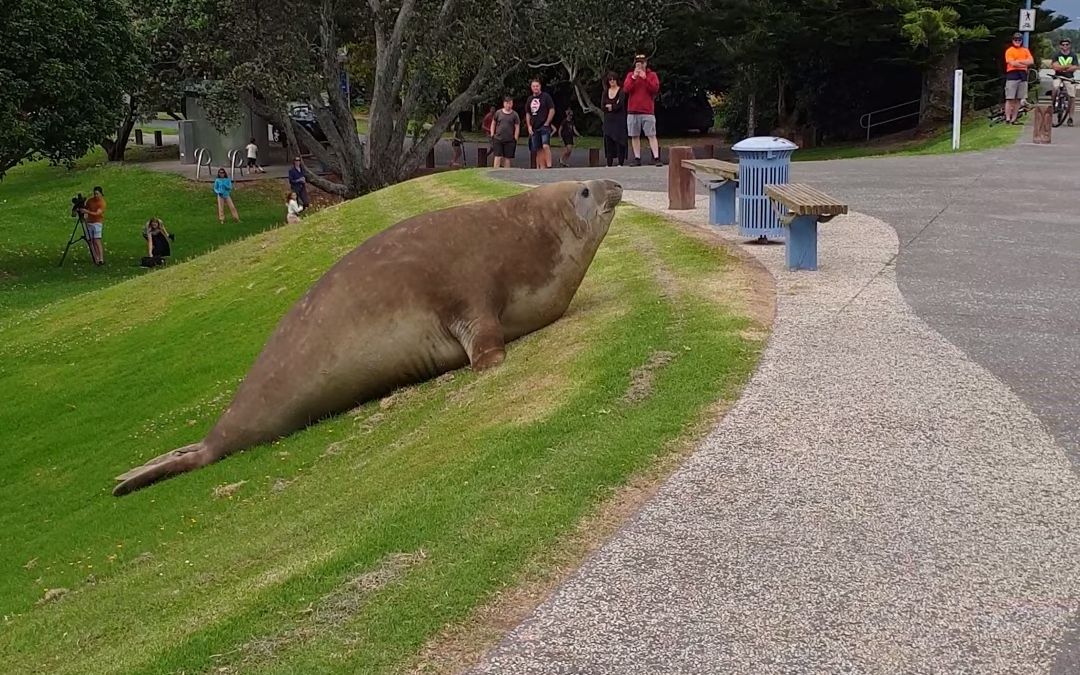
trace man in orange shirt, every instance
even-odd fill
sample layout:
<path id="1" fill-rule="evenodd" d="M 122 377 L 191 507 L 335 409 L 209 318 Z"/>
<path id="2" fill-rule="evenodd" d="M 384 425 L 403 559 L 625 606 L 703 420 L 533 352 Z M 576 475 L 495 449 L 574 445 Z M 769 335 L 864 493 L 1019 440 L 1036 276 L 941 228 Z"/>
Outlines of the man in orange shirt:
<path id="1" fill-rule="evenodd" d="M 1034 59 L 1031 53 L 1023 44 L 1023 36 L 1018 32 L 1013 34 L 1011 46 L 1006 49 L 1005 56 L 1006 71 L 1005 80 L 1005 122 L 1011 124 L 1016 124 L 1021 101 L 1027 98 L 1028 92 L 1028 70 L 1034 63 Z"/>
<path id="2" fill-rule="evenodd" d="M 104 265 L 102 238 L 103 223 L 106 204 L 101 187 L 95 186 L 93 190 L 93 194 L 85 203 L 85 208 L 80 210 L 86 219 L 86 227 L 93 259 L 96 265 Z"/>

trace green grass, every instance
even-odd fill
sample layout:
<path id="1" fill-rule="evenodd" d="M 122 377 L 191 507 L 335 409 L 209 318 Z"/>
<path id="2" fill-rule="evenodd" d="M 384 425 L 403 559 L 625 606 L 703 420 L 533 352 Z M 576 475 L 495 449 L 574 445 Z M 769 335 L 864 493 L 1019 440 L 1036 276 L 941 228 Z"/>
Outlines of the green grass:
<path id="1" fill-rule="evenodd" d="M 809 161 L 853 158 L 888 155 L 912 155 L 945 154 L 952 152 L 952 132 L 950 127 L 930 137 L 900 142 L 837 145 L 798 150 L 793 156 L 794 161 Z M 999 124 L 991 125 L 987 117 L 980 117 L 962 124 L 960 151 L 982 151 L 1012 145 L 1019 137 L 1023 127 Z"/>
<path id="2" fill-rule="evenodd" d="M 99 151 L 79 162 L 79 169 L 72 171 L 39 163 L 21 166 L 9 173 L 0 184 L 0 324 L 13 313 L 35 309 L 56 299 L 86 293 L 134 276 L 159 273 L 138 267 L 139 259 L 146 254 L 146 244 L 141 235 L 143 224 L 152 216 L 160 217 L 176 239 L 173 245 L 174 263 L 191 258 L 233 240 L 283 223 L 282 186 L 275 184 L 239 185 L 233 197 L 242 218 L 239 224 L 227 219 L 224 226 L 217 222 L 215 199 L 209 183 L 195 184 L 177 175 L 153 172 L 128 164 L 117 166 L 105 164 L 103 153 Z M 87 245 L 81 240 L 72 245 L 62 268 L 57 266 L 76 221 L 70 216 L 71 199 L 78 191 L 88 196 L 95 185 L 104 187 L 107 206 L 104 230 L 106 266 L 98 269 L 91 264 Z M 156 154 L 134 146 L 127 152 L 134 161 L 144 154 Z"/>
<path id="3" fill-rule="evenodd" d="M 466 370 L 412 388 L 284 439 L 118 500 L 110 495 L 114 475 L 165 450 L 198 439 L 209 429 L 280 317 L 334 261 L 368 236 L 411 214 L 476 199 L 510 194 L 519 188 L 460 170 L 403 184 L 316 214 L 301 227 L 277 228 L 185 263 L 23 314 L 0 329 L 0 386 L 11 395 L 0 409 L 0 469 L 5 487 L 0 503 L 0 659 L 8 672 L 90 673 L 249 672 L 390 673 L 410 664 L 426 642 L 516 581 L 627 480 L 647 468 L 710 416 L 713 402 L 735 397 L 761 350 L 752 321 L 717 290 L 732 287 L 734 260 L 724 251 L 690 238 L 659 217 L 623 206 L 566 317 L 546 329 L 511 344 L 504 366 L 479 376 Z M 624 400 L 634 372 L 660 351 L 674 356 L 653 372 L 652 392 L 636 403 Z M 231 495 L 214 498 L 214 488 L 243 482 Z M 39 604 L 48 589 L 69 589 L 61 598 Z"/>

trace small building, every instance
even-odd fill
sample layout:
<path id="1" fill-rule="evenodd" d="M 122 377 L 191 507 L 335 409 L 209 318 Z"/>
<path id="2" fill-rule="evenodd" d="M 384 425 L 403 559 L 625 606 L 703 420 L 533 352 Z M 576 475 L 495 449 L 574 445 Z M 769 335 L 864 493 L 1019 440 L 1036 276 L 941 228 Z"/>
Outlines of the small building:
<path id="1" fill-rule="evenodd" d="M 208 82 L 187 84 L 184 92 L 181 111 L 186 119 L 179 122 L 179 143 L 181 164 L 195 165 L 196 153 L 200 148 L 204 150 L 204 164 L 208 155 L 211 167 L 230 166 L 230 151 L 237 150 L 242 161 L 246 161 L 245 147 L 253 137 L 260 150 L 259 156 L 260 164 L 267 165 L 271 157 L 270 146 L 272 135 L 271 125 L 266 119 L 258 115 L 248 107 L 238 103 L 241 110 L 239 118 L 222 132 L 210 122 L 201 101 Z"/>

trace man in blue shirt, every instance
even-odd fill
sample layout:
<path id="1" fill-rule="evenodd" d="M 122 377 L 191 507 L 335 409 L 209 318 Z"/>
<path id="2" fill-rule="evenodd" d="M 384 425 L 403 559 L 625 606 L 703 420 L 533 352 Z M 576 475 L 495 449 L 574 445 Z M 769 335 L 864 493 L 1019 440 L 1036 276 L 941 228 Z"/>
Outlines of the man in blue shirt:
<path id="1" fill-rule="evenodd" d="M 296 193 L 299 200 L 304 208 L 309 207 L 309 200 L 306 188 L 306 179 L 302 165 L 302 161 L 300 157 L 296 157 L 293 161 L 293 165 L 288 172 L 288 178 L 291 190 Z"/>

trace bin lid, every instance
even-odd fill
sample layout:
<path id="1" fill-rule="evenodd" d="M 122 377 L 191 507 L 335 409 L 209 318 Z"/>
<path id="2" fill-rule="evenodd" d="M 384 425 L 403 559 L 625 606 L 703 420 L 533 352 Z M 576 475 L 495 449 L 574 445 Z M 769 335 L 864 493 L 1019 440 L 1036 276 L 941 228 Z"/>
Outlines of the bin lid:
<path id="1" fill-rule="evenodd" d="M 745 139 L 731 147 L 733 151 L 792 151 L 798 149 L 797 145 L 791 141 L 783 138 L 764 136 L 758 136 Z"/>

